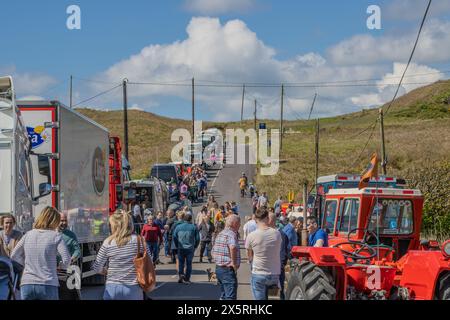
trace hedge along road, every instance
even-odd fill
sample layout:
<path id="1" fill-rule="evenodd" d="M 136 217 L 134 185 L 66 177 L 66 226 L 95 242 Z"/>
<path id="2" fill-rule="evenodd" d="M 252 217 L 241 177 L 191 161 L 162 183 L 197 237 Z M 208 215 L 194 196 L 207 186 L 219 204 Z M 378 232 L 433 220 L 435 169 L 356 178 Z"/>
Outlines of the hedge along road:
<path id="1" fill-rule="evenodd" d="M 163 247 L 160 253 L 160 259 L 164 264 L 158 265 L 156 270 L 157 278 L 157 282 L 156 289 L 148 295 L 150 299 L 159 300 L 219 300 L 220 296 L 220 290 L 215 281 L 208 282 L 207 268 L 215 269 L 215 265 L 207 263 L 199 263 L 199 249 L 197 249 L 195 254 L 191 279 L 192 284 L 187 285 L 178 283 L 178 275 L 175 264 L 168 264 L 169 260 L 164 256 Z M 236 201 L 239 205 L 239 212 L 241 219 L 241 237 L 242 239 L 242 227 L 245 221 L 244 219 L 246 215 L 251 215 L 252 210 L 250 197 L 241 198 L 238 183 L 239 178 L 244 171 L 249 178 L 249 182 L 253 180 L 255 175 L 256 166 L 247 163 L 238 165 L 230 164 L 226 164 L 220 168 L 208 170 L 208 188 L 209 194 L 214 195 L 219 204 L 222 205 L 227 201 Z M 238 279 L 239 283 L 238 292 L 238 300 L 252 300 L 250 284 L 250 278 L 251 274 L 243 241 L 241 240 L 241 266 L 238 272 Z M 104 286 L 86 286 L 81 289 L 82 300 L 101 300 L 103 295 Z M 199 203 L 194 205 L 193 211 L 196 216 L 204 203 Z M 246 159 L 248 159 L 248 148 L 246 148 Z M 203 261 L 208 261 L 204 257 Z"/>

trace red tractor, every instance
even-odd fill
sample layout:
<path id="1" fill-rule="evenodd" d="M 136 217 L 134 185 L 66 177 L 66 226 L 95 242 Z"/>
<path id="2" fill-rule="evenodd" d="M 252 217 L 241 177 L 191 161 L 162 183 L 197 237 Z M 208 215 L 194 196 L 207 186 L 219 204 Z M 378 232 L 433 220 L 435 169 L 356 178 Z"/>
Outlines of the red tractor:
<path id="1" fill-rule="evenodd" d="M 357 300 L 380 299 L 405 300 L 413 299 L 422 300 L 450 300 L 450 239 L 440 246 L 436 241 L 420 241 L 420 234 L 422 217 L 423 197 L 420 191 L 391 187 L 376 187 L 370 186 L 360 190 L 356 188 L 331 188 L 322 195 L 318 215 L 320 227 L 329 233 L 329 247 L 293 247 L 292 251 L 293 259 L 290 266 L 290 274 L 286 294 L 287 300 Z"/>

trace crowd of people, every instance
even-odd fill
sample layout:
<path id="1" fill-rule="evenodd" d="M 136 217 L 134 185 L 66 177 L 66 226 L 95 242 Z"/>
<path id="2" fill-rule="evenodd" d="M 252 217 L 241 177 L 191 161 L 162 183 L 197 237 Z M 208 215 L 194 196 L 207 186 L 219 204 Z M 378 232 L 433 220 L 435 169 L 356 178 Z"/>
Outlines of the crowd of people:
<path id="1" fill-rule="evenodd" d="M 187 206 L 156 213 L 149 211 L 147 205 L 135 202 L 132 211 L 117 210 L 109 219 L 111 234 L 103 243 L 91 268 L 98 274 L 107 276 L 103 299 L 108 300 L 144 299 L 145 295 L 138 283 L 134 260 L 139 252 L 145 250 L 155 266 L 163 263 L 159 258 L 165 255 L 167 263 L 174 264 L 180 284 L 191 284 L 192 266 L 196 249 L 200 246 L 199 263 L 207 262 L 216 264 L 215 274 L 221 293 L 220 299 L 229 300 L 237 299 L 238 278 L 237 273 L 241 263 L 241 253 L 240 242 L 242 236 L 251 270 L 251 289 L 254 300 L 267 300 L 270 289 L 278 288 L 280 292 L 280 299 L 284 299 L 285 266 L 292 257 L 290 249 L 302 243 L 303 218 L 290 207 L 284 214 L 281 209 L 282 196 L 275 201 L 273 207 L 269 207 L 269 199 L 265 192 L 259 194 L 255 190 L 252 200 L 253 210 L 252 215 L 246 215 L 241 234 L 240 208 L 235 201 L 227 201 L 221 206 L 212 195 L 208 195 L 207 202 L 195 217 L 191 207 Z M 70 264 L 77 264 L 81 255 L 81 249 L 76 236 L 67 226 L 67 216 L 59 212 L 54 208 L 48 206 L 39 215 L 32 229 L 24 235 L 14 229 L 15 219 L 12 215 L 3 216 L 1 221 L 0 242 L 0 256 L 8 257 L 13 261 L 17 272 L 21 274 L 20 283 L 20 297 L 25 300 L 59 299 L 63 290 L 68 288 L 58 278 L 58 272 L 67 269 Z M 306 221 L 309 246 L 328 246 L 327 233 L 318 227 L 318 220 L 313 216 L 309 216 Z M 205 177 L 203 171 L 195 169 L 182 183 L 195 177 L 201 179 Z M 136 223 L 136 216 L 141 216 L 144 224 Z M 199 195 L 206 196 L 205 190 L 201 187 Z M 0 297 L 11 294 L 0 290 Z M 143 243 L 139 242 L 138 236 L 143 238 Z"/>

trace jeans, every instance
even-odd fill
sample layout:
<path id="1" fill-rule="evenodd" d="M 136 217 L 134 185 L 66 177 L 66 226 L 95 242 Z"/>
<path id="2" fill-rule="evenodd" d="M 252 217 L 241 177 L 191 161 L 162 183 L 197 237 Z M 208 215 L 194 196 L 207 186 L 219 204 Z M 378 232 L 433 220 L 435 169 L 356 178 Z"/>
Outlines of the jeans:
<path id="1" fill-rule="evenodd" d="M 200 246 L 200 259 L 202 259 L 204 255 L 205 249 L 206 251 L 206 256 L 207 256 L 209 261 L 212 261 L 211 250 L 212 248 L 211 241 L 201 241 Z"/>
<path id="2" fill-rule="evenodd" d="M 169 242 L 166 236 L 164 239 L 164 245 L 165 255 L 168 256 L 169 256 L 170 252 L 170 247 Z"/>
<path id="3" fill-rule="evenodd" d="M 143 291 L 139 285 L 129 285 L 110 283 L 106 283 L 103 298 L 103 300 L 143 300 Z"/>
<path id="4" fill-rule="evenodd" d="M 280 285 L 280 300 L 285 300 L 285 294 L 284 290 L 285 282 L 285 270 L 283 266 L 282 265 L 281 272 L 279 277 Z"/>
<path id="5" fill-rule="evenodd" d="M 179 276 L 184 275 L 185 281 L 189 281 L 191 276 L 192 270 L 192 264 L 194 256 L 194 250 L 192 249 L 178 249 L 179 271 L 178 269 Z M 184 274 L 184 268 L 186 264 L 186 274 Z"/>
<path id="6" fill-rule="evenodd" d="M 220 300 L 237 300 L 237 293 L 238 283 L 236 273 L 232 268 L 226 267 L 216 266 L 216 275 L 221 291 L 221 295 Z"/>
<path id="7" fill-rule="evenodd" d="M 21 285 L 21 299 L 24 300 L 59 300 L 58 287 L 56 286 L 45 285 L 31 284 L 26 285 Z"/>
<path id="8" fill-rule="evenodd" d="M 152 261 L 155 262 L 158 258 L 158 242 L 154 242 L 146 241 L 147 245 L 151 253 L 152 257 Z"/>
<path id="9" fill-rule="evenodd" d="M 251 285 L 252 293 L 254 300 L 268 300 L 268 289 L 276 285 L 279 285 L 279 281 L 280 275 L 266 275 L 252 274 L 251 279 Z"/>

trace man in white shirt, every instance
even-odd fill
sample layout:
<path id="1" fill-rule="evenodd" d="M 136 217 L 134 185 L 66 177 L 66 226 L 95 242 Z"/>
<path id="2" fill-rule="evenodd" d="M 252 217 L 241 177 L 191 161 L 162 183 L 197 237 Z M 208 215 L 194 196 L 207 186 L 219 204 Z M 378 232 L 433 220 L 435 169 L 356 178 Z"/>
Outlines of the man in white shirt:
<path id="1" fill-rule="evenodd" d="M 251 283 L 252 293 L 255 300 L 268 300 L 268 290 L 274 286 L 279 286 L 279 280 L 281 269 L 281 264 L 280 253 L 282 241 L 281 235 L 279 231 L 269 226 L 269 211 L 263 208 L 257 210 L 255 217 L 257 222 L 257 230 L 248 235 L 245 244 L 249 261 L 252 263 L 252 272 Z"/>
<path id="2" fill-rule="evenodd" d="M 244 236 L 243 237 L 244 241 L 245 241 L 250 233 L 254 232 L 257 228 L 257 224 L 255 220 L 255 214 L 253 214 L 251 220 L 248 221 L 243 227 Z"/>
<path id="3" fill-rule="evenodd" d="M 257 209 L 259 209 L 263 207 L 267 207 L 268 203 L 268 198 L 266 192 L 262 192 L 264 193 L 259 197 L 258 202 Z"/>

